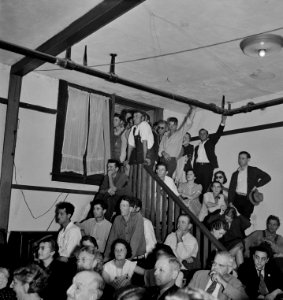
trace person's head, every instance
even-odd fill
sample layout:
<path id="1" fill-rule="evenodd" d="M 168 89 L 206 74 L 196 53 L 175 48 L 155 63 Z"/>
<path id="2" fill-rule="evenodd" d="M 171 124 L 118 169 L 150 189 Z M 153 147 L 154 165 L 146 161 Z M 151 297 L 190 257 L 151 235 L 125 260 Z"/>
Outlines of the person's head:
<path id="1" fill-rule="evenodd" d="M 117 239 L 112 243 L 111 247 L 111 251 L 110 255 L 113 259 L 114 258 L 119 261 L 120 260 L 124 260 L 131 257 L 132 256 L 132 252 L 130 244 L 123 239 Z"/>
<path id="2" fill-rule="evenodd" d="M 6 287 L 8 283 L 9 277 L 10 276 L 9 273 L 8 269 L 1 267 L 0 268 L 0 290 Z"/>
<path id="3" fill-rule="evenodd" d="M 186 178 L 188 182 L 190 181 L 194 181 L 196 178 L 195 173 L 193 169 L 189 169 L 186 174 Z"/>
<path id="4" fill-rule="evenodd" d="M 205 129 L 203 128 L 199 130 L 199 137 L 202 142 L 206 141 L 208 139 L 209 135 L 208 131 Z"/>
<path id="5" fill-rule="evenodd" d="M 235 258 L 228 252 L 224 251 L 216 254 L 214 261 L 211 268 L 211 271 L 216 272 L 223 276 L 223 275 L 231 273 L 235 268 L 236 266 Z"/>
<path id="6" fill-rule="evenodd" d="M 227 178 L 224 172 L 225 171 L 218 170 L 220 171 L 215 172 L 214 175 L 213 181 L 217 181 L 221 183 L 223 185 L 227 182 Z"/>
<path id="7" fill-rule="evenodd" d="M 213 295 L 209 294 L 203 290 L 196 288 L 187 287 L 185 288 L 181 288 L 176 291 L 165 297 L 165 300 L 214 300 L 216 299 Z"/>
<path id="8" fill-rule="evenodd" d="M 113 124 L 114 128 L 121 126 L 124 122 L 121 115 L 117 113 L 114 114 Z"/>
<path id="9" fill-rule="evenodd" d="M 38 259 L 44 262 L 45 261 L 53 260 L 58 254 L 58 246 L 56 241 L 53 237 L 47 236 L 39 241 L 38 254 Z"/>
<path id="10" fill-rule="evenodd" d="M 134 125 L 139 125 L 144 119 L 144 113 L 141 111 L 135 111 L 133 115 L 133 121 Z"/>
<path id="11" fill-rule="evenodd" d="M 255 267 L 258 270 L 263 270 L 266 264 L 271 256 L 270 249 L 266 246 L 263 244 L 260 245 L 251 249 L 253 259 Z"/>
<path id="12" fill-rule="evenodd" d="M 169 131 L 171 132 L 175 132 L 177 130 L 178 126 L 178 119 L 174 117 L 171 117 L 167 119 L 168 127 Z"/>
<path id="13" fill-rule="evenodd" d="M 211 191 L 213 192 L 214 196 L 218 196 L 222 191 L 222 185 L 221 183 L 217 181 L 213 181 L 211 185 Z"/>
<path id="14" fill-rule="evenodd" d="M 75 209 L 74 205 L 68 202 L 61 202 L 56 205 L 56 222 L 61 225 L 63 226 L 68 224 L 71 220 L 71 218 L 73 214 Z"/>
<path id="15" fill-rule="evenodd" d="M 122 216 L 125 217 L 130 215 L 130 213 L 134 211 L 135 203 L 135 199 L 129 196 L 122 196 L 120 203 L 120 211 Z"/>
<path id="16" fill-rule="evenodd" d="M 183 232 L 188 232 L 192 226 L 191 221 L 190 223 L 190 218 L 189 216 L 185 214 L 181 214 L 178 218 L 177 227 L 177 229 L 181 230 Z"/>
<path id="17" fill-rule="evenodd" d="M 104 285 L 104 281 L 102 277 L 97 273 L 93 271 L 86 271 L 86 270 L 78 273 L 74 276 L 72 284 L 67 291 L 67 299 L 70 300 L 96 300 L 100 299 L 103 293 Z"/>
<path id="18" fill-rule="evenodd" d="M 237 216 L 237 212 L 235 208 L 233 207 L 229 207 L 225 210 L 224 214 L 225 220 L 227 223 L 231 223 L 236 217 Z"/>
<path id="19" fill-rule="evenodd" d="M 79 251 L 77 255 L 77 267 L 79 271 L 86 270 L 94 270 L 98 272 L 102 272 L 103 263 L 103 259 L 102 255 L 96 248 L 92 247 L 82 247 Z"/>
<path id="20" fill-rule="evenodd" d="M 135 204 L 134 211 L 136 212 L 140 212 L 142 208 L 142 201 L 140 199 L 136 198 L 135 200 Z"/>
<path id="21" fill-rule="evenodd" d="M 150 295 L 145 287 L 141 287 L 135 286 L 130 285 L 123 288 L 120 288 L 116 293 L 114 297 L 115 300 L 142 300 L 149 299 Z"/>
<path id="22" fill-rule="evenodd" d="M 20 268 L 14 271 L 13 278 L 13 282 L 12 280 L 11 286 L 16 293 L 17 299 L 21 299 L 26 300 L 30 299 L 31 294 L 35 294 L 40 295 L 47 286 L 47 281 L 48 277 L 44 270 L 37 265 L 33 264 Z"/>
<path id="23" fill-rule="evenodd" d="M 87 235 L 85 236 L 83 236 L 81 240 L 80 245 L 83 247 L 92 247 L 96 249 L 98 249 L 98 245 L 96 240 L 93 236 Z"/>
<path id="24" fill-rule="evenodd" d="M 188 132 L 186 132 L 183 138 L 183 144 L 189 144 L 191 140 L 191 134 Z"/>
<path id="25" fill-rule="evenodd" d="M 266 227 L 269 232 L 273 234 L 275 234 L 277 231 L 280 225 L 280 220 L 277 216 L 271 215 L 267 218 L 266 225 Z"/>
<path id="26" fill-rule="evenodd" d="M 149 113 L 148 115 L 145 111 L 143 114 L 143 116 L 142 120 L 145 121 L 150 124 L 150 118 Z"/>
<path id="27" fill-rule="evenodd" d="M 119 171 L 120 165 L 119 161 L 115 159 L 109 159 L 107 163 L 107 169 L 109 173 L 110 171 L 114 173 L 115 174 Z"/>
<path id="28" fill-rule="evenodd" d="M 104 216 L 106 212 L 108 207 L 107 208 L 107 203 L 101 199 L 97 199 L 93 201 L 92 206 L 93 215 L 95 219 L 104 219 Z"/>
<path id="29" fill-rule="evenodd" d="M 170 285 L 174 283 L 179 273 L 181 268 L 181 264 L 180 263 L 176 257 L 165 255 L 161 255 L 158 259 L 155 265 L 154 278 L 155 276 L 156 285 L 160 287 L 161 289 L 166 287 L 170 287 Z"/>
<path id="30" fill-rule="evenodd" d="M 157 133 L 162 136 L 166 131 L 167 129 L 167 122 L 165 120 L 161 120 L 158 122 L 157 129 Z"/>
<path id="31" fill-rule="evenodd" d="M 238 158 L 238 163 L 240 167 L 244 167 L 248 165 L 249 162 L 251 157 L 250 153 L 249 153 L 246 151 L 241 151 L 240 153 L 239 151 Z"/>
<path id="32" fill-rule="evenodd" d="M 220 220 L 215 220 L 210 226 L 210 231 L 212 234 L 217 240 L 223 237 L 227 230 L 227 225 L 224 221 Z"/>
<path id="33" fill-rule="evenodd" d="M 127 120 L 126 126 L 129 130 L 130 127 L 131 129 L 134 124 L 133 117 L 129 117 Z"/>
<path id="34" fill-rule="evenodd" d="M 167 173 L 167 165 L 164 163 L 158 163 L 156 166 L 156 172 L 159 178 L 164 179 Z"/>

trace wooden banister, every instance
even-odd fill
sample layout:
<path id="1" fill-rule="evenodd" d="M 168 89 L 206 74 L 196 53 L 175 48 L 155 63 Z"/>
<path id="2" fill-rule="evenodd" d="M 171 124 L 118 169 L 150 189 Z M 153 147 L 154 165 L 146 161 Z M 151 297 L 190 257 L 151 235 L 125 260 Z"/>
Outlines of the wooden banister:
<path id="1" fill-rule="evenodd" d="M 180 207 L 182 211 L 189 215 L 192 222 L 200 230 L 200 234 L 203 234 L 217 249 L 225 251 L 226 249 L 210 232 L 188 208 L 179 197 L 175 195 L 167 185 L 155 174 L 151 168 L 145 165 L 142 168 L 146 170 L 147 172 L 158 184 L 175 203 Z M 170 220 L 168 216 L 168 222 L 170 222 L 170 224 L 172 219 L 171 218 Z"/>

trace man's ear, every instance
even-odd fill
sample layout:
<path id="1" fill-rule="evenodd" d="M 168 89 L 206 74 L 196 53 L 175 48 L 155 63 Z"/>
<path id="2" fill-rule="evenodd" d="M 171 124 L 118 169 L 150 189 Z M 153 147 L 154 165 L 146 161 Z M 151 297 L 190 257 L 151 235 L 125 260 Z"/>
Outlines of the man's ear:
<path id="1" fill-rule="evenodd" d="M 189 226 L 189 231 L 191 229 L 193 225 L 190 223 Z"/>
<path id="2" fill-rule="evenodd" d="M 26 294 L 28 294 L 29 288 L 29 283 L 25 283 L 24 285 L 23 283 L 23 289 Z"/>
<path id="3" fill-rule="evenodd" d="M 105 214 L 107 210 L 105 209 L 103 209 L 103 214 Z"/>
<path id="4" fill-rule="evenodd" d="M 133 212 L 134 211 L 134 207 L 130 206 L 130 212 Z"/>
<path id="5" fill-rule="evenodd" d="M 173 270 L 172 273 L 172 279 L 175 280 L 176 280 L 177 276 L 178 278 L 179 271 L 175 270 Z"/>

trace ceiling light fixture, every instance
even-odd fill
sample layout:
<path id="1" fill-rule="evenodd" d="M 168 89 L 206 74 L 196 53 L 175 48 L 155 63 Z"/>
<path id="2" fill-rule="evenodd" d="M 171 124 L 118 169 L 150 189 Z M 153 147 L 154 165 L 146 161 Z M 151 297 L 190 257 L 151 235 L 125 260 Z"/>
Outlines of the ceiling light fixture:
<path id="1" fill-rule="evenodd" d="M 246 38 L 241 41 L 240 46 L 240 47 L 244 54 L 250 56 L 263 57 L 277 53 L 282 49 L 283 45 L 283 37 L 278 35 L 270 34 L 261 34 L 259 35 L 251 36 Z"/>

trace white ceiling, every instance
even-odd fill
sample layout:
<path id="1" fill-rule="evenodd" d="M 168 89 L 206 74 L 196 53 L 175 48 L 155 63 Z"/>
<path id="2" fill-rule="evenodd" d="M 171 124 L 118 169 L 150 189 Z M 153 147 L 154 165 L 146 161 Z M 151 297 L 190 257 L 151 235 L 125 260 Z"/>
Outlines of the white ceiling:
<path id="1" fill-rule="evenodd" d="M 283 35 L 283 0 L 147 0 L 122 16 L 85 39 L 72 48 L 72 58 L 75 62 L 82 63 L 84 45 L 88 45 L 88 64 L 102 71 L 109 71 L 110 53 L 117 53 L 116 75 L 161 89 L 209 103 L 214 102 L 220 106 L 222 95 L 226 95 L 226 100 L 233 102 L 265 96 L 268 100 L 272 94 L 282 91 L 283 73 L 283 52 L 262 59 L 245 56 L 238 46 L 243 37 L 268 31 L 277 34 Z M 102 1 L 86 0 L 80 1 L 70 0 L 12 0 L 8 1 L 0 0 L 0 39 L 31 48 L 35 48 Z M 146 102 L 162 105 L 165 99 L 72 71 L 57 70 L 55 65 L 44 64 L 36 72 L 113 93 L 137 100 L 142 99 Z M 10 65 L 19 60 L 21 56 L 0 50 L 0 62 Z"/>

